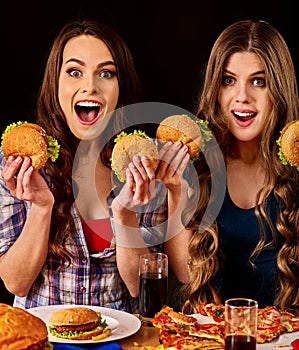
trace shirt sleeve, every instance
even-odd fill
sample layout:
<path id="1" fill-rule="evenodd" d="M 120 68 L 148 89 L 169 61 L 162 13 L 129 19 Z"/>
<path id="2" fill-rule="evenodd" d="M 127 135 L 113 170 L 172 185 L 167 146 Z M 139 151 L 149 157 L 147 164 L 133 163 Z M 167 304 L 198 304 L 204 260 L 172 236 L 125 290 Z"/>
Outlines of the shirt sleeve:
<path id="1" fill-rule="evenodd" d="M 156 183 L 156 192 L 154 198 L 146 205 L 140 208 L 138 213 L 139 221 L 139 225 L 145 242 L 149 248 L 163 245 L 165 239 L 165 235 L 167 227 L 168 208 L 167 203 L 167 190 L 165 186 L 162 182 L 158 181 Z"/>
<path id="2" fill-rule="evenodd" d="M 27 211 L 27 207 L 26 202 L 18 200 L 18 199 L 12 196 L 5 183 L 0 175 L 0 256 L 4 254 L 16 240 L 22 231 L 26 216 Z M 0 173 L 1 173 L 6 163 L 2 150 L 0 150 Z"/>

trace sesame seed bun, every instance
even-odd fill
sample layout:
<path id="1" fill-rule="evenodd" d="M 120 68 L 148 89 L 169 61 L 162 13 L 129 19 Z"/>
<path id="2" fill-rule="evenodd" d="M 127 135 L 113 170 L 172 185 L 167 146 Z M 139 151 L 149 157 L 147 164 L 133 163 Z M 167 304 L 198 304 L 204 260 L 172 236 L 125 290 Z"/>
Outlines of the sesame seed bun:
<path id="1" fill-rule="evenodd" d="M 2 150 L 6 161 L 10 155 L 16 157 L 18 156 L 25 157 L 27 156 L 31 158 L 31 163 L 34 169 L 38 169 L 42 168 L 45 164 L 48 158 L 47 143 L 47 136 L 45 130 L 38 125 L 33 123 L 25 123 L 11 129 L 3 136 L 2 143 Z"/>
<path id="2" fill-rule="evenodd" d="M 44 349 L 48 338 L 48 332 L 47 327 L 43 320 L 23 309 L 0 303 L 0 350 L 7 350 L 40 349 Z"/>
<path id="3" fill-rule="evenodd" d="M 156 138 L 165 141 L 177 142 L 178 141 L 187 146 L 191 159 L 197 155 L 200 152 L 202 144 L 202 136 L 200 128 L 198 124 L 192 119 L 187 115 L 181 114 L 183 115 L 173 115 L 166 118 L 160 123 L 157 129 L 156 134 Z"/>
<path id="4" fill-rule="evenodd" d="M 89 308 L 85 307 L 70 307 L 72 308 L 68 308 L 60 309 L 58 310 L 53 312 L 50 319 L 50 323 L 55 326 L 81 325 L 93 322 L 98 322 L 98 316 L 97 312 Z"/>
<path id="5" fill-rule="evenodd" d="M 289 123 L 285 125 L 281 132 L 280 140 L 281 148 L 281 153 L 282 151 L 284 157 L 287 161 L 289 164 L 294 166 L 299 167 L 299 120 L 297 120 Z"/>
<path id="6" fill-rule="evenodd" d="M 133 134 L 127 134 L 118 140 L 115 145 L 112 152 L 111 165 L 117 176 L 121 182 L 124 182 L 126 178 L 126 170 L 134 155 L 145 156 L 149 159 L 154 172 L 157 168 L 159 163 L 159 155 L 158 150 L 155 144 L 152 139 L 148 137 L 143 135 Z"/>

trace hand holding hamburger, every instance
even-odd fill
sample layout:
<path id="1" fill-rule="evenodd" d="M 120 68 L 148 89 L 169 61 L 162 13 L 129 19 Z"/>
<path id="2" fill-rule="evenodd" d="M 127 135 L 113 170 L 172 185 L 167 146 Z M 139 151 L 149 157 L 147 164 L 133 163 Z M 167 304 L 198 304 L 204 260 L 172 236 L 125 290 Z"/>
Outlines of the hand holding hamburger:
<path id="1" fill-rule="evenodd" d="M 129 164 L 132 160 L 134 155 L 145 156 L 149 159 L 154 172 L 157 168 L 159 163 L 159 155 L 158 150 L 153 140 L 146 135 L 144 131 L 138 130 L 134 130 L 134 132 L 129 134 L 123 132 L 118 135 L 115 140 L 115 145 L 112 152 L 111 161 L 111 166 L 118 178 L 120 182 L 124 182 L 126 178 L 126 170 Z"/>
<path id="2" fill-rule="evenodd" d="M 156 139 L 164 142 L 169 141 L 174 143 L 178 141 L 185 145 L 187 145 L 191 161 L 195 161 L 198 157 L 200 151 L 204 150 L 205 145 L 211 138 L 211 131 L 208 130 L 207 126 L 208 122 L 201 120 L 196 121 L 187 115 L 181 114 L 183 115 L 173 115 L 166 118 L 160 123 L 156 131 Z M 125 182 L 126 170 L 134 155 L 145 156 L 150 160 L 153 170 L 156 171 L 160 161 L 158 148 L 156 143 L 141 130 L 136 130 L 130 134 L 123 132 L 118 135 L 115 140 L 115 145 L 112 152 L 111 163 L 112 168 L 121 182 Z"/>
<path id="3" fill-rule="evenodd" d="M 1 137 L 2 141 L 1 146 L 6 161 L 10 155 L 16 157 L 18 156 L 25 157 L 27 156 L 31 158 L 31 163 L 34 169 L 41 169 L 45 164 L 49 157 L 53 162 L 59 157 L 59 146 L 57 141 L 52 136 L 48 136 L 43 128 L 38 125 L 37 124 L 19 121 L 19 122 L 10 124 L 6 128 Z"/>

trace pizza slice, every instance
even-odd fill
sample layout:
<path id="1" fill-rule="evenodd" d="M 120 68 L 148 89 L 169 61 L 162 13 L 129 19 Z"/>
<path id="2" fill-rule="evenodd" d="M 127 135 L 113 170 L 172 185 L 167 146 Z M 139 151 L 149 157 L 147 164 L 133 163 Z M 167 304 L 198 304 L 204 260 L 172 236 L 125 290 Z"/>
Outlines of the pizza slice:
<path id="1" fill-rule="evenodd" d="M 281 315 L 280 322 L 281 324 L 284 328 L 286 333 L 299 331 L 299 317 L 294 314 L 290 312 L 285 311 L 281 311 L 280 313 Z"/>
<path id="2" fill-rule="evenodd" d="M 211 317 L 211 323 L 199 323 L 195 317 L 174 311 L 171 307 L 165 306 L 158 312 L 152 320 L 153 325 L 160 329 L 160 340 L 165 347 L 169 343 L 168 347 L 172 346 L 178 349 L 197 349 L 193 342 L 204 342 L 203 349 L 215 349 L 224 348 L 224 306 L 211 303 L 201 303 L 199 312 L 201 315 Z M 265 306 L 267 307 L 258 309 L 258 319 L 257 344 L 269 343 L 284 333 L 299 331 L 299 317 L 289 312 L 279 309 L 274 306 Z M 211 348 L 208 347 L 209 341 Z"/>
<path id="3" fill-rule="evenodd" d="M 207 323 L 203 324 L 199 323 L 197 323 L 191 327 L 189 331 L 189 334 L 195 336 L 199 338 L 211 339 L 215 340 L 219 343 L 220 343 L 224 346 L 225 341 L 224 338 L 224 325 L 217 324 L 213 323 Z"/>
<path id="4" fill-rule="evenodd" d="M 277 338 L 282 334 L 286 332 L 292 332 L 299 329 L 299 318 L 296 318 L 293 314 L 280 310 L 274 306 L 267 306 L 264 308 L 258 308 L 258 319 L 257 342 L 258 344 L 262 344 L 273 340 Z M 206 303 L 201 303 L 199 308 L 199 312 L 201 315 L 208 316 L 216 323 L 219 324 L 224 325 L 224 305 L 220 304 Z"/>
<path id="5" fill-rule="evenodd" d="M 168 347 L 172 346 L 181 349 L 193 349 L 193 342 L 194 344 L 194 349 L 204 348 L 205 349 L 217 349 L 224 348 L 224 329 L 223 325 L 219 325 L 214 323 L 200 324 L 195 317 L 178 312 L 173 311 L 173 309 L 165 305 L 155 316 L 151 321 L 154 326 L 160 329 L 160 333 L 159 337 L 164 347 Z"/>
<path id="6" fill-rule="evenodd" d="M 264 308 L 260 308 L 258 311 L 258 337 L 257 342 L 260 343 L 269 342 L 276 338 L 285 333 L 294 332 L 299 330 L 299 318 L 295 315 L 287 311 L 279 309 L 274 306 L 267 306 Z"/>
<path id="7" fill-rule="evenodd" d="M 224 345 L 216 340 L 210 339 L 199 338 L 195 336 L 191 335 L 186 335 L 182 336 L 179 334 L 165 331 L 161 331 L 159 338 L 164 348 L 174 348 L 180 350 L 189 350 L 204 349 L 206 350 L 223 349 Z"/>
<path id="8" fill-rule="evenodd" d="M 213 319 L 216 323 L 220 323 L 224 324 L 224 311 L 225 309 L 223 304 L 205 303 L 200 303 L 199 308 L 199 313 L 204 316 L 208 316 Z"/>
<path id="9" fill-rule="evenodd" d="M 159 312 L 155 314 L 155 317 L 151 321 L 154 326 L 162 330 L 165 330 L 176 333 L 188 333 L 192 327 L 197 323 L 197 319 L 195 317 L 186 315 L 182 313 L 176 312 L 170 307 L 164 306 Z"/>
<path id="10" fill-rule="evenodd" d="M 257 339 L 257 343 L 262 344 L 266 342 L 270 342 L 275 339 L 279 337 L 284 331 L 284 327 L 280 324 L 281 315 L 279 310 L 274 306 L 267 306 L 264 308 L 258 308 L 258 316 Z"/>
<path id="11" fill-rule="evenodd" d="M 266 325 L 268 326 L 262 325 L 258 325 L 257 334 L 257 342 L 258 344 L 262 344 L 267 342 L 271 342 L 273 340 L 277 338 L 283 333 L 283 329 L 280 324 L 276 324 L 272 325 Z"/>

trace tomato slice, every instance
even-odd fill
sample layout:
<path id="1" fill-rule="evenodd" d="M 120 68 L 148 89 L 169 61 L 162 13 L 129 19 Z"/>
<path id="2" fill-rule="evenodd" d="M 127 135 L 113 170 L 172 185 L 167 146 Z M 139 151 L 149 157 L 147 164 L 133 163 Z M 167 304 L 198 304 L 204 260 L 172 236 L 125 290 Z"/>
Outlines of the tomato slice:
<path id="1" fill-rule="evenodd" d="M 198 312 L 202 315 L 204 316 L 208 316 L 205 309 L 205 303 L 200 303 L 199 306 Z"/>

